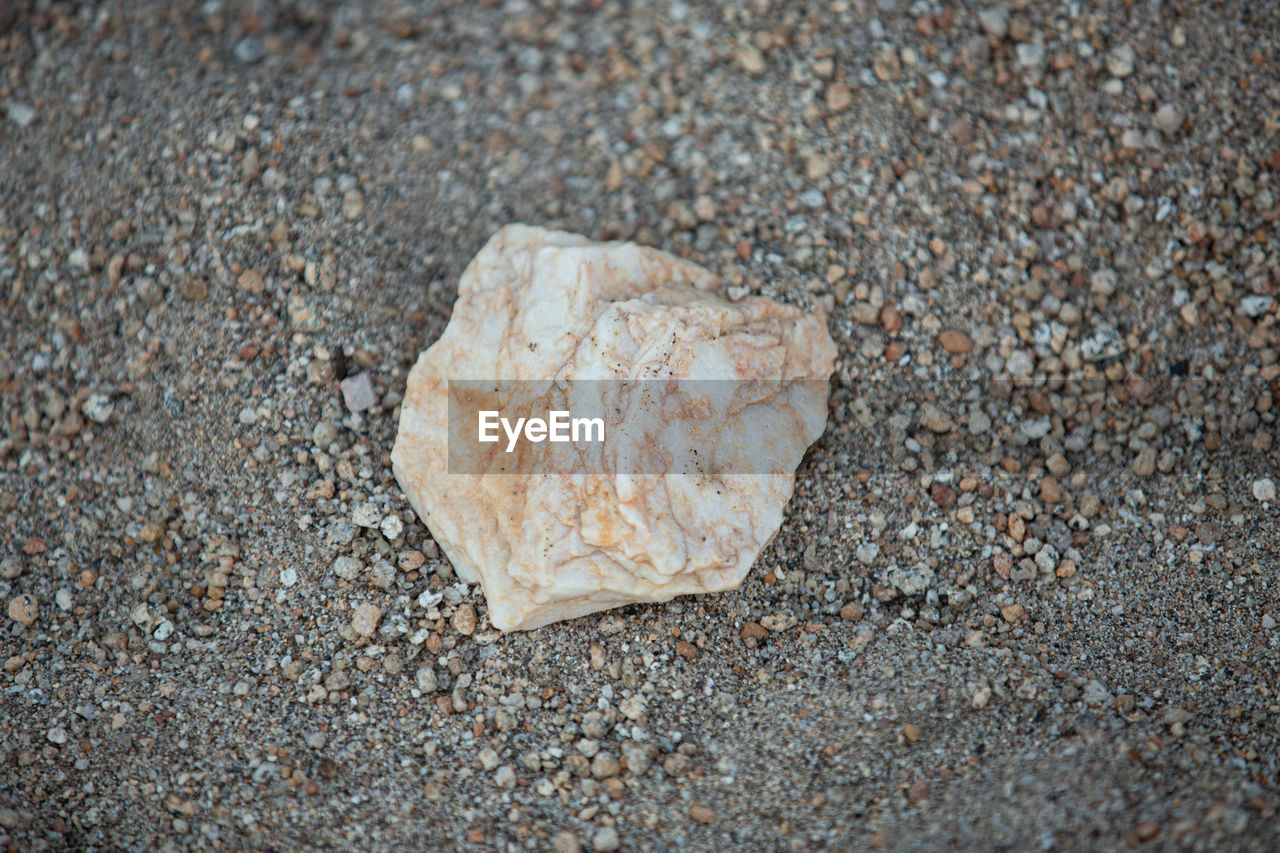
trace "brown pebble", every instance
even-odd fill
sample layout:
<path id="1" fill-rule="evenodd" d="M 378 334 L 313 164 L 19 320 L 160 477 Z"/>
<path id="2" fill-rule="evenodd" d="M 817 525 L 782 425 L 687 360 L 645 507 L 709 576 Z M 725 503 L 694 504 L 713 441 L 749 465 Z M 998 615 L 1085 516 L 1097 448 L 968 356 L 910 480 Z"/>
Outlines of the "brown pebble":
<path id="1" fill-rule="evenodd" d="M 890 361 L 896 361 L 902 358 L 905 352 L 905 346 L 899 341 L 895 341 L 890 342 L 885 349 L 885 358 Z"/>
<path id="2" fill-rule="evenodd" d="M 38 599 L 31 595 L 23 593 L 13 597 L 8 606 L 8 614 L 11 619 L 25 625 L 32 624 L 38 618 L 39 612 Z"/>
<path id="3" fill-rule="evenodd" d="M 381 619 L 381 610 L 375 605 L 367 603 L 361 603 L 354 610 L 351 624 L 357 634 L 367 637 L 372 636 Z"/>
<path id="4" fill-rule="evenodd" d="M 1142 449 L 1133 462 L 1133 470 L 1136 475 L 1145 477 L 1150 476 L 1155 472 L 1157 459 L 1156 451 L 1150 447 Z"/>
<path id="5" fill-rule="evenodd" d="M 694 803 L 689 808 L 690 817 L 699 823 L 706 824 L 711 824 L 716 822 L 718 818 L 717 813 L 709 807 L 699 803 Z"/>
<path id="6" fill-rule="evenodd" d="M 902 729 L 902 734 L 906 741 L 910 743 L 918 743 L 921 737 L 921 729 L 917 724 L 911 723 L 906 723 Z"/>
<path id="7" fill-rule="evenodd" d="M 1022 605 L 1015 603 L 1000 606 L 1000 611 L 1002 616 L 1006 622 L 1013 624 L 1024 618 L 1026 614 L 1025 610 Z"/>
<path id="8" fill-rule="evenodd" d="M 922 803 L 929 799 L 930 788 L 927 782 L 921 780 L 912 784 L 907 792 L 907 798 L 909 803 L 914 805 Z"/>
<path id="9" fill-rule="evenodd" d="M 948 352 L 954 354 L 961 354 L 969 352 L 972 348 L 972 340 L 965 334 L 957 330 L 945 330 L 938 335 L 938 341 L 941 347 Z"/>
<path id="10" fill-rule="evenodd" d="M 335 485 L 332 479 L 323 479 L 313 484 L 306 494 L 307 499 L 312 500 L 329 499 L 333 497 L 335 492 Z"/>
<path id="11" fill-rule="evenodd" d="M 466 636 L 472 635 L 476 629 L 477 623 L 477 615 L 474 606 L 469 603 L 462 603 L 451 618 L 451 624 L 455 631 Z"/>
<path id="12" fill-rule="evenodd" d="M 936 504 L 944 510 L 948 510 L 954 507 L 957 501 L 957 497 L 955 489 L 948 485 L 943 483 L 934 483 L 930 488 L 930 495 Z"/>
<path id="13" fill-rule="evenodd" d="M 847 621 L 855 622 L 861 620 L 864 613 L 864 609 L 862 604 L 858 602 L 848 602 L 840 609 L 840 616 Z"/>
<path id="14" fill-rule="evenodd" d="M 239 277 L 238 281 L 239 285 L 251 294 L 261 294 L 265 289 L 265 283 L 262 275 L 253 270 L 245 270 Z"/>
<path id="15" fill-rule="evenodd" d="M 881 309 L 879 316 L 880 322 L 885 331 L 892 332 L 898 331 L 902 326 L 902 315 L 899 309 L 894 305 L 890 303 L 886 303 Z"/>
<path id="16" fill-rule="evenodd" d="M 408 572 L 415 571 L 424 564 L 426 559 L 424 553 L 418 550 L 408 550 L 400 553 L 398 559 L 399 568 L 403 571 Z"/>
<path id="17" fill-rule="evenodd" d="M 1158 823 L 1149 820 L 1141 822 L 1135 829 L 1135 834 L 1138 840 L 1142 842 L 1150 841 L 1157 837 L 1161 832 L 1161 827 Z"/>
<path id="18" fill-rule="evenodd" d="M 117 285 L 122 278 L 125 266 L 125 257 L 122 255 L 114 255 L 108 263 L 107 270 L 109 283 L 113 286 Z"/>
<path id="19" fill-rule="evenodd" d="M 47 550 L 47 546 L 43 539 L 37 536 L 33 536 L 25 541 L 23 548 L 24 555 L 32 556 L 37 555 Z"/>
<path id="20" fill-rule="evenodd" d="M 1056 479 L 1051 476 L 1045 476 L 1040 482 L 1040 497 L 1044 502 L 1054 504 L 1061 502 L 1063 496 L 1061 488 Z"/>
<path id="21" fill-rule="evenodd" d="M 826 102 L 828 110 L 834 113 L 840 112 L 848 108 L 852 103 L 852 91 L 848 86 L 839 82 L 830 85 L 827 90 L 826 97 Z"/>
<path id="22" fill-rule="evenodd" d="M 769 631 L 757 622 L 751 621 L 747 621 L 744 625 L 740 632 L 740 636 L 744 639 L 750 639 L 761 640 L 769 637 Z"/>
<path id="23" fill-rule="evenodd" d="M 677 642 L 675 648 L 677 653 L 683 657 L 692 660 L 697 654 L 697 647 L 686 641 L 682 640 Z"/>

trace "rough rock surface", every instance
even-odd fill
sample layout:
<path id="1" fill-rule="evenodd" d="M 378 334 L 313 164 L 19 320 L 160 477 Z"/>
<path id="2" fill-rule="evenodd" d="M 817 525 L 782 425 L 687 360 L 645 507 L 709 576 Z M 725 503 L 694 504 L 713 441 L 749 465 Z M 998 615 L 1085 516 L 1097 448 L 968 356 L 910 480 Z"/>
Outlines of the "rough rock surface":
<path id="1" fill-rule="evenodd" d="M 392 462 L 398 482 L 464 579 L 483 584 L 493 625 L 505 631 L 525 629 L 630 603 L 668 600 L 678 595 L 726 590 L 740 585 L 759 552 L 778 529 L 804 449 L 821 435 L 826 425 L 826 385 L 836 352 L 823 318 L 760 296 L 731 303 L 709 292 L 718 284 L 711 272 L 666 253 L 628 243 L 595 243 L 565 232 L 515 225 L 498 231 L 463 273 L 451 321 L 441 338 L 420 357 L 409 378 Z M 657 375 L 698 380 L 780 380 L 762 403 L 780 413 L 790 427 L 772 435 L 786 463 L 771 472 L 714 476 L 608 473 L 543 473 L 523 476 L 515 489 L 512 476 L 448 471 L 449 380 L 636 380 Z M 790 380 L 821 380 L 821 393 L 794 393 Z"/>

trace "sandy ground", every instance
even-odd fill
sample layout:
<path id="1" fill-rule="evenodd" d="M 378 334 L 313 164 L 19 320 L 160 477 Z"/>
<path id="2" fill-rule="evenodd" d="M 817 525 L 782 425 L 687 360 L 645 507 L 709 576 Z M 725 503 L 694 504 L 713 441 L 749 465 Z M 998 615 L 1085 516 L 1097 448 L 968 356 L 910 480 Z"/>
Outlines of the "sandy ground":
<path id="1" fill-rule="evenodd" d="M 1280 5 L 1264 2 L 946 3 L 624 3 L 0 2 L 0 841 L 11 849 L 852 849 L 1269 849 L 1280 827 L 1277 439 L 1280 258 Z M 407 367 L 446 324 L 458 274 L 491 232 L 515 220 L 654 245 L 710 266 L 731 287 L 828 307 L 840 353 L 829 429 L 803 463 L 785 525 L 737 592 L 622 610 L 509 637 L 491 630 L 480 591 L 460 586 L 392 479 L 388 463 Z M 380 405 L 348 414 L 334 378 L 369 370 Z M 360 604 L 380 614 L 371 640 L 351 630 Z"/>

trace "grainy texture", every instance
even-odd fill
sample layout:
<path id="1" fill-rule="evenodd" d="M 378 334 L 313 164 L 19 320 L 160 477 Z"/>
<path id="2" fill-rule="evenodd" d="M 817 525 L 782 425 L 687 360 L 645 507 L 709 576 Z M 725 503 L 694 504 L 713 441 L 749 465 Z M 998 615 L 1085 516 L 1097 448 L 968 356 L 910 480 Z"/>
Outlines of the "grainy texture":
<path id="1" fill-rule="evenodd" d="M 594 3 L 54 2 L 0 2 L 0 601 L 5 602 L 0 714 L 0 833 L 13 848 L 259 848 L 688 849 L 1269 848 L 1280 831 L 1277 554 L 1277 130 L 1280 5 L 1265 2 L 929 3 Z M 459 272 L 495 229 L 515 220 L 655 246 L 706 265 L 732 287 L 802 306 L 826 302 L 839 355 L 831 426 L 802 464 L 786 523 L 734 593 L 591 616 L 532 634 L 497 635 L 475 590 L 460 585 L 393 483 L 388 460 L 408 366 L 444 328 Z M 349 414 L 336 380 L 368 370 L 378 405 Z"/>

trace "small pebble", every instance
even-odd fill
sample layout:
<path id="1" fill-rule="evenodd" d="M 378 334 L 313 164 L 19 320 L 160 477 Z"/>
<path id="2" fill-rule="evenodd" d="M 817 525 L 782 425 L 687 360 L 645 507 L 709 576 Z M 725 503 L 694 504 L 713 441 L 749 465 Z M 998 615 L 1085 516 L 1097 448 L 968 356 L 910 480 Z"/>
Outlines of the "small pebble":
<path id="1" fill-rule="evenodd" d="M 11 599 L 8 606 L 8 614 L 11 619 L 21 624 L 28 625 L 36 621 L 39 615 L 38 600 L 30 594 L 19 594 Z"/>
<path id="2" fill-rule="evenodd" d="M 377 628 L 382 616 L 381 608 L 369 603 L 361 603 L 354 610 L 351 625 L 356 634 L 365 637 L 371 637 Z"/>
<path id="3" fill-rule="evenodd" d="M 82 410 L 85 416 L 96 423 L 105 424 L 110 418 L 114 409 L 114 405 L 111 399 L 103 394 L 92 394 L 87 398 L 82 406 Z"/>
<path id="4" fill-rule="evenodd" d="M 1165 103 L 1158 108 L 1153 118 L 1153 125 L 1159 130 L 1166 133 L 1173 133 L 1181 127 L 1183 120 L 1181 112 L 1171 104 Z"/>
<path id="5" fill-rule="evenodd" d="M 612 827 L 602 827 L 593 834 L 591 841 L 593 850 L 597 853 L 609 853 L 618 849 L 620 845 L 620 840 L 617 831 Z"/>
<path id="6" fill-rule="evenodd" d="M 1264 503 L 1275 501 L 1277 493 L 1276 483 L 1271 478 L 1263 478 L 1254 481 L 1252 485 L 1252 494 L 1257 501 Z"/>
<path id="7" fill-rule="evenodd" d="M 473 605 L 469 603 L 464 603 L 459 605 L 451 619 L 451 624 L 455 631 L 466 636 L 470 636 L 475 632 L 478 620 L 476 611 Z"/>
<path id="8" fill-rule="evenodd" d="M 1136 55 L 1133 47 L 1126 43 L 1121 43 L 1113 48 L 1107 55 L 1106 62 L 1108 70 L 1114 78 L 1124 78 L 1129 76 L 1134 70 Z"/>
<path id="9" fill-rule="evenodd" d="M 354 413 L 362 412 L 374 406 L 377 402 L 370 375 L 367 371 L 362 371 L 341 381 L 340 386 L 344 402 L 348 410 Z"/>

